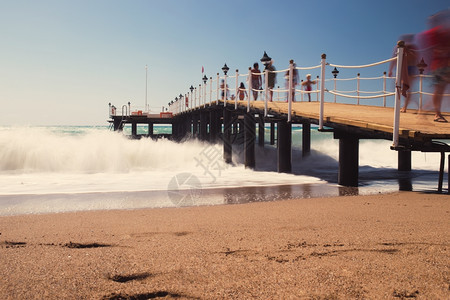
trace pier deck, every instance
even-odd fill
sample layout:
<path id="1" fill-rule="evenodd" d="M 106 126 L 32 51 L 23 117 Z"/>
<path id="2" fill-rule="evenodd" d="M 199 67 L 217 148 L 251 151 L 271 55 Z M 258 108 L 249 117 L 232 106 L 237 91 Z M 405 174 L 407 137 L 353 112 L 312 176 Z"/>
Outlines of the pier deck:
<path id="1" fill-rule="evenodd" d="M 375 138 L 379 135 L 392 136 L 393 128 L 393 121 L 394 109 L 387 107 L 370 106 L 334 103 L 325 103 L 324 113 L 325 117 L 324 121 L 324 125 L 329 127 L 336 128 L 352 127 L 354 130 L 363 131 Z M 434 122 L 434 112 L 427 111 L 419 114 L 416 110 L 408 110 L 407 113 L 401 113 L 400 124 L 400 138 L 416 140 L 417 142 L 436 139 L 450 139 L 450 122 L 446 123 Z M 319 117 L 319 102 L 296 102 L 292 104 L 293 115 L 293 120 L 300 119 L 308 119 L 314 123 L 318 123 Z M 287 115 L 288 111 L 288 103 L 274 102 L 268 103 L 268 113 L 272 115 L 279 116 Z M 264 113 L 264 101 L 253 101 L 250 106 L 252 111 Z M 238 101 L 238 108 L 247 108 L 247 101 Z M 450 113 L 443 113 L 446 119 L 450 120 Z M 234 101 L 227 100 L 227 105 L 234 105 Z"/>

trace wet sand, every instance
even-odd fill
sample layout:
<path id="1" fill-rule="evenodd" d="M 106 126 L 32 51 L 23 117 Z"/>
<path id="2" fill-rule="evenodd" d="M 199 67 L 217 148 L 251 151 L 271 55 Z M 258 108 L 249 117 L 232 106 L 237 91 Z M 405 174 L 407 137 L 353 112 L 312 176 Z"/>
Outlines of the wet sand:
<path id="1" fill-rule="evenodd" d="M 362 196 L 348 196 L 200 207 L 102 211 L 0 217 L 0 293 L 4 299 L 58 298 L 73 299 L 146 299 L 152 298 L 205 299 L 399 299 L 448 299 L 450 295 L 450 199 L 448 195 L 428 194 L 413 192 Z"/>

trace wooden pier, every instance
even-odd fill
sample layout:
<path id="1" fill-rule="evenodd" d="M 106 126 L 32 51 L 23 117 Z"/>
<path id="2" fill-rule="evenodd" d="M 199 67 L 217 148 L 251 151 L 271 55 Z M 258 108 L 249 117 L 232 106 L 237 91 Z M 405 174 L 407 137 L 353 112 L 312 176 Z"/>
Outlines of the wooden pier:
<path id="1" fill-rule="evenodd" d="M 132 124 L 132 136 L 137 136 L 136 124 L 149 124 L 149 136 L 153 137 L 153 124 L 172 124 L 172 140 L 180 141 L 186 137 L 192 137 L 215 143 L 220 138 L 223 143 L 224 160 L 230 164 L 233 144 L 232 136 L 240 134 L 243 138 L 244 148 L 244 161 L 246 167 L 253 168 L 258 163 L 255 159 L 255 146 L 257 140 L 259 146 L 264 146 L 265 123 L 270 123 L 270 144 L 274 144 L 276 135 L 278 154 L 278 172 L 291 172 L 292 160 L 291 150 L 292 140 L 292 124 L 301 124 L 303 128 L 302 145 L 302 155 L 309 155 L 311 144 L 311 124 L 319 124 L 319 102 L 292 102 L 291 122 L 288 122 L 288 103 L 278 102 L 268 102 L 267 107 L 268 116 L 264 117 L 265 105 L 264 101 L 252 101 L 249 106 L 246 101 L 224 101 L 220 100 L 176 114 L 173 118 L 149 118 L 145 116 L 111 116 L 114 130 L 121 130 L 124 124 Z M 338 184 L 346 186 L 358 186 L 359 150 L 359 139 L 380 139 L 393 140 L 393 108 L 332 103 L 325 104 L 323 124 L 326 128 L 325 131 L 332 131 L 335 139 L 339 139 L 339 165 Z M 450 123 L 444 123 L 434 122 L 434 112 L 418 112 L 411 110 L 406 113 L 402 113 L 400 119 L 399 146 L 391 149 L 398 151 L 398 170 L 403 171 L 411 171 L 411 151 L 434 152 L 441 152 L 441 160 L 438 190 L 442 191 L 443 172 L 446 152 L 450 152 L 450 147 L 446 144 L 438 141 L 450 139 Z M 444 113 L 447 119 L 450 119 L 450 113 Z M 258 134 L 255 128 L 258 123 Z M 277 129 L 275 133 L 275 123 Z"/>

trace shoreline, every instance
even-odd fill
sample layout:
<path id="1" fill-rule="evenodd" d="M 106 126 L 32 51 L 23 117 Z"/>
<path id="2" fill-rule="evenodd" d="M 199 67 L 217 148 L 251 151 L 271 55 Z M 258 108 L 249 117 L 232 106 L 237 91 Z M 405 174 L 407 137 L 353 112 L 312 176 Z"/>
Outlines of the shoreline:
<path id="1" fill-rule="evenodd" d="M 0 292 L 8 299 L 41 297 L 58 298 L 128 299 L 134 297 L 160 297 L 184 299 L 251 298 L 299 298 L 303 299 L 390 298 L 444 299 L 450 295 L 450 234 L 450 203 L 447 195 L 412 192 L 398 192 L 387 194 L 328 197 L 226 205 L 149 209 L 86 211 L 52 214 L 0 216 Z"/>

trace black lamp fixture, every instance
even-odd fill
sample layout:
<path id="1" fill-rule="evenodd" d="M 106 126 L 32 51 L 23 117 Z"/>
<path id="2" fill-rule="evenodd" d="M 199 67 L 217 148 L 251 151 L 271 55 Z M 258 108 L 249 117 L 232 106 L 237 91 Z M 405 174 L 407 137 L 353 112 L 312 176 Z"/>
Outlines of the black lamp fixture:
<path id="1" fill-rule="evenodd" d="M 226 76 L 227 74 L 227 73 L 229 70 L 229 68 L 226 63 L 225 64 L 222 68 L 222 72 L 223 71 Z"/>
<path id="2" fill-rule="evenodd" d="M 420 73 L 421 74 L 423 74 L 424 69 L 428 66 L 424 61 L 423 57 L 417 66 Z"/>
<path id="3" fill-rule="evenodd" d="M 265 50 L 263 56 L 260 60 L 263 64 L 263 65 L 267 67 L 271 61 L 273 59 L 267 55 L 266 51 Z"/>
<path id="4" fill-rule="evenodd" d="M 195 88 L 191 85 L 189 89 L 190 89 L 191 93 L 192 93 L 194 89 Z"/>
<path id="5" fill-rule="evenodd" d="M 339 73 L 339 72 L 336 67 L 335 67 L 333 71 L 332 72 L 332 73 L 334 77 L 335 79 Z"/>
<path id="6" fill-rule="evenodd" d="M 205 74 L 202 79 L 205 85 L 206 85 L 206 83 L 208 80 L 207 76 Z"/>
<path id="7" fill-rule="evenodd" d="M 183 96 L 180 92 L 179 98 L 180 100 L 184 97 Z"/>

